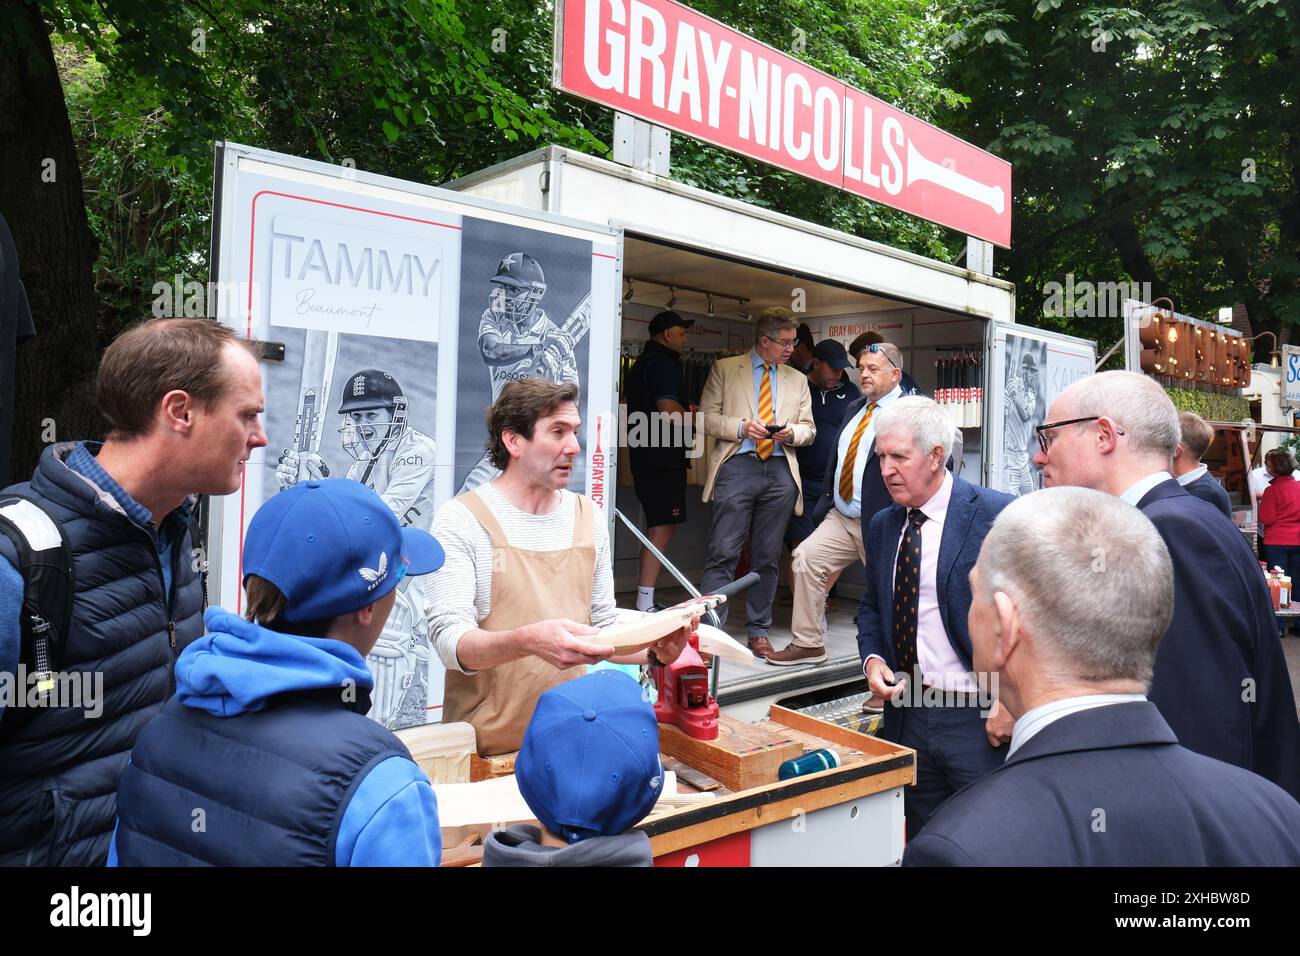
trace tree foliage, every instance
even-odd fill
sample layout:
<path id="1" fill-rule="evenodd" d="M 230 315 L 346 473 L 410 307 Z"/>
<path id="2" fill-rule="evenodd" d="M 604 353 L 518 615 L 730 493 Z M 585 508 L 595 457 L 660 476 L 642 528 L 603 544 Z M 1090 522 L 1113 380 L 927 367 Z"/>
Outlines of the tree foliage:
<path id="1" fill-rule="evenodd" d="M 1014 248 L 1003 259 L 1004 276 L 1017 283 L 1021 321 L 1042 322 L 1043 286 L 1072 272 L 1078 281 L 1150 283 L 1153 296 L 1170 295 L 1181 312 L 1213 318 L 1217 307 L 1245 301 L 1256 329 L 1300 324 L 1300 70 L 1300 7 L 1277 0 L 1145 0 L 1122 6 L 1064 0 L 959 0 L 947 14 L 959 26 L 946 40 L 946 82 L 970 96 L 969 107 L 947 113 L 943 122 L 1014 163 Z M 1101 318 L 1057 322 L 1074 331 L 1112 340 L 1120 331 L 1118 320 Z"/>
<path id="2" fill-rule="evenodd" d="M 549 0 L 278 0 L 226 0 L 219 5 L 183 0 L 58 0 L 47 7 L 86 180 L 91 225 L 102 247 L 95 280 L 103 301 L 102 324 L 107 335 L 141 315 L 153 283 L 180 274 L 202 278 L 206 261 L 212 141 L 223 138 L 428 183 L 444 182 L 549 142 L 606 155 L 612 131 L 612 113 L 551 89 L 553 7 Z M 950 30 L 919 0 L 704 0 L 698 9 L 928 119 L 965 100 L 939 81 L 938 43 Z M 673 178 L 827 226 L 947 259 L 961 240 L 941 227 L 684 137 L 673 138 Z"/>

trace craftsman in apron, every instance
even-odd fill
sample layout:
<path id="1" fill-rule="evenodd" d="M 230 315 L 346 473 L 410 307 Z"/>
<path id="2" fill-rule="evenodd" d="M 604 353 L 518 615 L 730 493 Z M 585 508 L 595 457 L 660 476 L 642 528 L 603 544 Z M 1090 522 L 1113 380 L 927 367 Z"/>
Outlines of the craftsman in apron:
<path id="1" fill-rule="evenodd" d="M 511 547 L 494 515 L 475 490 L 457 497 L 489 534 L 493 549 L 490 612 L 478 625 L 484 630 L 503 631 L 554 618 L 564 618 L 590 625 L 595 556 L 592 502 L 578 494 L 572 547 L 542 552 Z M 553 686 L 584 675 L 587 668 L 578 666 L 561 670 L 537 656 L 529 656 L 468 675 L 450 669 L 446 675 L 443 722 L 465 721 L 475 726 L 479 755 L 488 756 L 518 751 L 539 696 Z"/>

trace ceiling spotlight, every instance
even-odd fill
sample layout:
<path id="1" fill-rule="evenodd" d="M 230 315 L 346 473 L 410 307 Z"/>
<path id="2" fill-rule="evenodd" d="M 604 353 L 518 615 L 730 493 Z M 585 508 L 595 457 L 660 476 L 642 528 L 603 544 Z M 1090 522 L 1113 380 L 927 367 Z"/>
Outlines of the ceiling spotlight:
<path id="1" fill-rule="evenodd" d="M 667 303 L 667 308 L 672 309 L 676 304 L 678 300 L 676 292 L 675 286 L 670 286 L 670 297 Z"/>
<path id="2" fill-rule="evenodd" d="M 634 294 L 632 281 L 629 279 L 627 282 L 627 288 L 623 300 L 626 302 L 632 299 Z"/>
<path id="3" fill-rule="evenodd" d="M 711 294 L 706 294 L 707 304 L 707 314 L 709 318 L 714 318 L 714 307 Z"/>

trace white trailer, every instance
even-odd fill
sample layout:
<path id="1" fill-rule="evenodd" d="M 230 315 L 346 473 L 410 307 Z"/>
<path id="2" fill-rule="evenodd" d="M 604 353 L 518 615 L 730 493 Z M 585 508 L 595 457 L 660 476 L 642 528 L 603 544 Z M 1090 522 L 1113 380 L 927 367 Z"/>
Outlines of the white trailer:
<path id="1" fill-rule="evenodd" d="M 708 353 L 745 350 L 752 344 L 752 318 L 767 306 L 791 307 L 819 338 L 835 338 L 846 343 L 863 331 L 874 329 L 903 349 L 907 368 L 922 390 L 934 395 L 940 384 L 940 364 L 960 355 L 976 364 L 977 387 L 944 396 L 964 436 L 963 477 L 981 484 L 1018 493 L 1042 483 L 1032 466 L 1033 431 L 1053 396 L 1072 380 L 1092 372 L 1096 353 L 1093 342 L 1014 323 L 1016 287 L 988 275 L 840 232 L 613 162 L 551 145 L 447 183 L 447 188 L 472 196 L 613 227 L 621 236 L 619 279 L 623 295 L 620 337 L 623 352 L 634 352 L 651 316 L 667 306 L 697 321 L 689 336 L 691 350 Z M 812 667 L 724 672 L 720 694 L 723 703 L 770 700 L 774 694 L 861 677 L 852 618 L 860 572 L 852 569 L 840 582 L 847 599 L 828 620 L 828 662 Z M 688 522 L 674 537 L 668 556 L 685 574 L 698 582 L 708 535 L 709 507 L 688 492 Z M 619 590 L 635 589 L 637 542 L 620 527 L 616 536 L 615 571 Z M 642 513 L 630 487 L 620 482 L 617 507 L 639 525 Z"/>

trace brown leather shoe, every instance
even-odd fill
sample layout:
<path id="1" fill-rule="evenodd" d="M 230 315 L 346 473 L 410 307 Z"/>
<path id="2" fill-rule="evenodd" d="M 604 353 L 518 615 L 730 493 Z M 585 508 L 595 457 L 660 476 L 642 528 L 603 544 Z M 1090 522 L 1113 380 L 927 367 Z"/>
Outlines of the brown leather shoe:
<path id="1" fill-rule="evenodd" d="M 883 713 L 884 705 L 884 698 L 878 694 L 873 693 L 862 703 L 862 711 L 865 713 Z"/>
<path id="2" fill-rule="evenodd" d="M 797 646 L 792 643 L 780 651 L 775 651 L 767 655 L 767 663 L 779 666 L 788 666 L 819 663 L 824 661 L 828 658 L 824 647 L 805 647 Z"/>
<path id="3" fill-rule="evenodd" d="M 748 639 L 748 647 L 755 656 L 764 659 L 775 652 L 766 636 L 756 636 Z"/>

